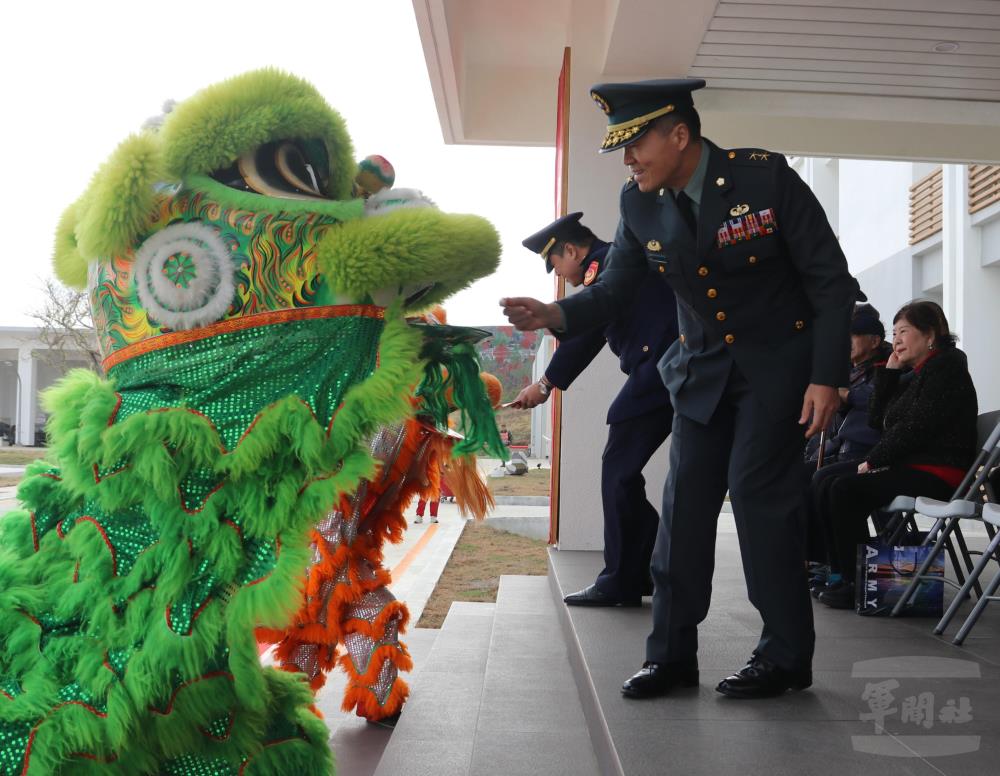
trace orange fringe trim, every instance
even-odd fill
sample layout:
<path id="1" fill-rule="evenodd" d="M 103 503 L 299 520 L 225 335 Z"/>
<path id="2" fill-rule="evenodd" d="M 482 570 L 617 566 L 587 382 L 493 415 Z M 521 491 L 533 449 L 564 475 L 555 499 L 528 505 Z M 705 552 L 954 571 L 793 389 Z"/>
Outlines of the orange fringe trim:
<path id="1" fill-rule="evenodd" d="M 409 694 L 409 687 L 403 679 L 397 677 L 391 689 L 384 705 L 379 705 L 378 700 L 372 691 L 366 687 L 357 685 L 349 685 L 345 692 L 342 708 L 346 712 L 356 708 L 356 714 L 369 720 L 374 721 L 391 716 L 400 711 Z"/>
<path id="2" fill-rule="evenodd" d="M 412 670 L 412 660 L 403 643 L 383 645 L 374 650 L 364 671 L 359 674 L 347 652 L 336 653 L 346 634 L 357 631 L 379 642 L 393 618 L 398 621 L 398 633 L 404 633 L 410 617 L 406 604 L 400 601 L 389 602 L 373 623 L 349 617 L 349 608 L 370 591 L 390 585 L 390 573 L 382 567 L 384 544 L 401 542 L 407 524 L 403 513 L 416 495 L 429 500 L 439 498 L 442 478 L 454 494 L 461 513 L 482 519 L 495 504 L 473 456 L 451 459 L 453 440 L 415 418 L 407 422 L 400 451 L 388 472 L 380 472 L 369 483 L 359 522 L 360 529 L 354 544 L 331 546 L 316 530 L 310 535 L 320 559 L 309 568 L 301 608 L 285 630 L 259 628 L 255 633 L 259 642 L 274 646 L 275 662 L 288 672 L 300 670 L 290 661 L 299 647 L 308 644 L 317 645 L 317 674 L 309 680 L 314 693 L 324 687 L 326 676 L 338 663 L 350 679 L 342 707 L 374 721 L 397 713 L 408 696 L 408 684 L 397 676 L 386 703 L 381 706 L 367 685 L 374 684 L 387 660 L 399 671 Z M 348 580 L 335 585 L 325 602 L 320 591 L 346 569 Z M 345 495 L 335 507 L 345 514 L 351 514 L 351 498 Z M 402 481 L 404 485 L 389 498 L 393 485 Z"/>

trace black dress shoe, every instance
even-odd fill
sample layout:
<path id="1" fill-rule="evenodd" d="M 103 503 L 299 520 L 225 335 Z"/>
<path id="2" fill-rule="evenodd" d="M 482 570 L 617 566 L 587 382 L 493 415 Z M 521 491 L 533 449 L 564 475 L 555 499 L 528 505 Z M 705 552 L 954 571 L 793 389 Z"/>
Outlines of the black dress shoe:
<path id="1" fill-rule="evenodd" d="M 737 673 L 724 679 L 715 690 L 732 698 L 751 699 L 773 697 L 781 694 L 790 689 L 799 691 L 812 685 L 812 669 L 791 670 L 782 668 L 754 652 L 748 664 Z"/>
<path id="2" fill-rule="evenodd" d="M 694 687 L 698 685 L 699 675 L 697 664 L 689 663 L 660 663 L 648 661 L 643 664 L 643 668 L 623 683 L 621 691 L 626 698 L 642 699 L 660 696 L 667 694 L 676 687 Z"/>
<path id="3" fill-rule="evenodd" d="M 855 585 L 842 581 L 831 585 L 827 585 L 819 594 L 817 598 L 822 603 L 832 608 L 841 609 L 855 609 Z"/>
<path id="4" fill-rule="evenodd" d="M 567 605 L 572 606 L 611 607 L 611 606 L 636 607 L 641 606 L 641 597 L 637 595 L 625 598 L 604 593 L 593 584 L 580 591 L 568 595 L 563 599 Z"/>

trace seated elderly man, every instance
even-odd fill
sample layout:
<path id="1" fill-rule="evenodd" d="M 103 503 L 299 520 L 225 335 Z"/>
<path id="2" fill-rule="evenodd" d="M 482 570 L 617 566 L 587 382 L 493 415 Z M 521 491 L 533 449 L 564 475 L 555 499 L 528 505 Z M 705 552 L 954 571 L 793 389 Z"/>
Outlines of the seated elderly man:
<path id="1" fill-rule="evenodd" d="M 819 467 L 819 439 L 806 451 L 805 478 L 809 488 L 808 503 L 808 556 L 818 567 L 809 584 L 816 596 L 827 581 L 828 563 L 828 549 L 832 540 L 819 516 L 820 505 L 826 500 L 826 491 L 833 479 L 844 474 L 853 473 L 866 454 L 879 440 L 882 432 L 869 426 L 868 407 L 873 390 L 876 367 L 885 364 L 893 349 L 885 342 L 885 329 L 877 311 L 871 304 L 856 304 L 851 323 L 851 369 L 848 386 L 839 389 L 842 404 L 831 425 L 835 432 L 825 442 L 821 467 Z"/>

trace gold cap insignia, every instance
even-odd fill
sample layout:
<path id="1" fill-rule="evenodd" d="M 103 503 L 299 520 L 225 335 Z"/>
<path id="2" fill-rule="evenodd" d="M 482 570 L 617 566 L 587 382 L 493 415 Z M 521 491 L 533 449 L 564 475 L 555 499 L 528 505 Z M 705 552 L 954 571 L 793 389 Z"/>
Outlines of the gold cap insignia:
<path id="1" fill-rule="evenodd" d="M 594 101 L 601 109 L 606 115 L 610 115 L 611 109 L 609 105 L 605 99 L 595 92 L 591 91 L 590 95 Z"/>
<path id="2" fill-rule="evenodd" d="M 606 128 L 606 134 L 599 151 L 607 151 L 612 150 L 626 143 L 645 129 L 649 122 L 658 117 L 672 112 L 676 109 L 672 103 L 655 111 L 615 124 L 609 124 Z M 592 92 L 591 94 L 596 103 L 600 98 Z M 608 105 L 602 99 L 598 104 Z M 605 113 L 610 115 L 610 111 L 605 108 Z"/>
<path id="3" fill-rule="evenodd" d="M 647 249 L 651 251 L 655 251 L 657 252 L 661 250 L 661 246 L 660 242 L 654 239 L 647 242 Z"/>

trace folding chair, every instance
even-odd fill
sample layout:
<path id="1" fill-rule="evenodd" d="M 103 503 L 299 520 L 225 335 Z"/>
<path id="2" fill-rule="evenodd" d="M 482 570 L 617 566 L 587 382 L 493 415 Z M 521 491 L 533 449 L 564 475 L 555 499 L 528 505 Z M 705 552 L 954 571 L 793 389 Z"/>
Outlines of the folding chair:
<path id="1" fill-rule="evenodd" d="M 934 540 L 934 546 L 891 612 L 891 616 L 898 616 L 909 602 L 921 582 L 928 580 L 941 581 L 960 590 L 959 602 L 974 588 L 980 598 L 982 593 L 971 557 L 959 524 L 960 519 L 976 517 L 978 513 L 979 495 L 987 477 L 1000 458 L 1000 412 L 986 414 L 987 421 L 992 417 L 994 424 L 975 461 L 968 471 L 948 503 L 918 496 L 914 501 L 914 509 L 921 514 L 935 518 L 935 523 L 920 546 L 926 546 Z M 947 545 L 959 583 L 937 577 L 931 577 L 926 572 Z M 955 549 L 956 543 L 969 575 L 967 580 L 963 574 Z M 982 431 L 986 423 L 978 423 Z"/>
<path id="2" fill-rule="evenodd" d="M 994 530 L 992 541 L 980 560 L 974 573 L 981 574 L 991 557 L 996 558 L 1000 564 L 1000 529 L 1000 505 L 988 503 L 983 505 L 982 518 L 986 524 L 993 526 Z M 1000 584 L 1000 571 L 998 571 L 978 600 L 976 605 L 954 638 L 953 643 L 957 645 L 961 645 L 981 615 L 988 602 L 1000 600 L 996 594 Z M 957 609 L 956 602 L 961 601 L 959 596 L 949 610 L 949 614 L 953 614 L 952 609 Z"/>

